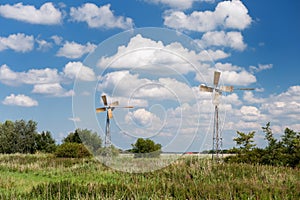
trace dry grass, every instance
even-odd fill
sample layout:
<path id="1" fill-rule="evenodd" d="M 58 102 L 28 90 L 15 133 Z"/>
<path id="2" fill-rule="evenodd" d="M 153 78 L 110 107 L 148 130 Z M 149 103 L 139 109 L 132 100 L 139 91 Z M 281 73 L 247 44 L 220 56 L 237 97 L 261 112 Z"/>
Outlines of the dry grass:
<path id="1" fill-rule="evenodd" d="M 213 163 L 208 159 L 192 156 L 184 156 L 178 159 L 173 157 L 166 157 L 162 159 L 135 159 L 131 157 L 121 157 L 109 163 L 124 167 L 119 171 L 106 167 L 101 163 L 95 159 L 69 159 L 55 158 L 50 155 L 0 155 L 0 199 L 150 199 L 262 199 L 300 199 L 300 173 L 299 169 L 286 168 L 284 167 L 258 166 L 243 164 L 217 164 Z M 136 171 L 139 167 L 149 167 L 148 164 L 159 166 L 167 162 L 171 164 L 159 170 L 142 173 L 129 173 L 123 172 L 129 169 Z"/>

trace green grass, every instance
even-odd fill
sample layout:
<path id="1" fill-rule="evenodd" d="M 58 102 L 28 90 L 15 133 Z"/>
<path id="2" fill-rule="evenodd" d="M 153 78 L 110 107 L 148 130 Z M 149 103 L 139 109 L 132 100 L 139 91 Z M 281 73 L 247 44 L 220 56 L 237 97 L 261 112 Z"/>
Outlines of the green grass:
<path id="1" fill-rule="evenodd" d="M 299 169 L 286 168 L 284 167 L 258 166 L 243 164 L 215 164 L 207 159 L 202 159 L 192 156 L 183 157 L 163 169 L 146 173 L 128 173 L 114 170 L 105 166 L 96 160 L 92 159 L 70 159 L 56 158 L 51 155 L 42 154 L 40 155 L 25 155 L 18 154 L 14 155 L 0 155 L 0 199 L 151 199 L 268 199 L 300 199 L 300 173 Z M 127 162 L 131 161 L 137 167 L 148 161 L 141 159 L 126 158 Z M 150 161 L 159 163 L 159 159 Z M 119 158 L 117 162 L 121 162 L 123 158 Z"/>

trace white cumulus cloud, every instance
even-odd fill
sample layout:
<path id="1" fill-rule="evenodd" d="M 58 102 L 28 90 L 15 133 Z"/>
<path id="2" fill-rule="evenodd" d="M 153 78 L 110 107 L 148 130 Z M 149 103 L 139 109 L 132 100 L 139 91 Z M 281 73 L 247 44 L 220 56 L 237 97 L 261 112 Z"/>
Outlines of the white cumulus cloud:
<path id="1" fill-rule="evenodd" d="M 45 40 L 40 39 L 36 39 L 36 41 L 38 45 L 38 46 L 37 50 L 42 51 L 46 51 L 52 47 L 52 43 L 48 42 Z"/>
<path id="2" fill-rule="evenodd" d="M 216 0 L 184 0 L 143 0 L 146 2 L 154 4 L 163 4 L 168 6 L 169 7 L 182 10 L 191 8 L 192 7 L 194 2 L 203 2 L 212 3 Z"/>
<path id="3" fill-rule="evenodd" d="M 7 4 L 5 5 L 0 5 L 0 15 L 4 17 L 21 21 L 33 24 L 52 25 L 56 24 L 60 24 L 62 20 L 62 14 L 59 9 L 56 9 L 53 4 L 53 3 L 49 2 L 44 4 L 38 9 L 31 5 L 23 5 L 23 3 L 19 3 L 12 5 Z"/>
<path id="4" fill-rule="evenodd" d="M 113 12 L 110 8 L 110 4 L 98 7 L 97 5 L 91 3 L 87 3 L 77 8 L 73 7 L 71 8 L 70 13 L 71 18 L 73 21 L 82 22 L 86 22 L 90 28 L 105 28 L 109 29 L 114 28 L 129 29 L 133 27 L 133 21 L 131 18 L 120 16 L 115 16 Z"/>
<path id="5" fill-rule="evenodd" d="M 224 84 L 236 85 L 245 86 L 249 85 L 256 82 L 256 77 L 250 73 L 244 70 L 243 70 L 239 72 L 233 71 L 226 71 L 222 72 L 222 79 L 224 82 Z"/>
<path id="6" fill-rule="evenodd" d="M 19 72 L 14 71 L 4 64 L 5 65 L 0 66 L 0 82 L 7 85 L 14 86 L 23 85 L 21 84 L 33 85 L 33 89 L 32 92 L 42 94 L 49 95 L 47 96 L 65 97 L 73 95 L 75 93 L 71 90 L 65 90 L 61 84 L 68 84 L 72 81 L 74 81 L 79 72 L 78 80 L 85 81 L 91 81 L 96 80 L 96 76 L 94 72 L 91 68 L 85 66 L 80 62 L 70 62 L 65 65 L 62 72 L 58 72 L 58 70 L 54 68 L 54 69 L 49 68 L 39 69 L 31 69 L 27 71 Z"/>
<path id="7" fill-rule="evenodd" d="M 29 107 L 38 106 L 38 102 L 35 100 L 29 97 L 22 94 L 14 95 L 16 94 L 11 94 L 11 95 L 6 97 L 2 102 L 5 105 L 12 105 L 24 107 Z"/>
<path id="8" fill-rule="evenodd" d="M 118 69 L 131 69 L 131 68 L 148 71 L 148 73 L 167 74 L 186 74 L 190 72 L 194 72 L 196 67 L 199 70 L 203 69 L 206 70 L 208 66 L 201 63 L 204 61 L 208 61 L 221 59 L 226 58 L 230 55 L 220 50 L 213 51 L 213 50 L 204 51 L 204 50 L 198 53 L 192 50 L 187 49 L 181 44 L 177 42 L 170 43 L 165 45 L 162 41 L 156 41 L 149 38 L 144 37 L 138 34 L 132 37 L 127 45 L 123 45 L 118 47 L 117 53 L 109 57 L 103 57 L 99 59 L 98 66 L 102 68 L 108 67 Z"/>
<path id="9" fill-rule="evenodd" d="M 80 122 L 82 120 L 78 117 L 73 118 L 75 117 L 73 117 L 71 117 L 67 119 L 74 122 Z"/>
<path id="10" fill-rule="evenodd" d="M 245 91 L 244 94 L 243 98 L 244 100 L 245 101 L 249 103 L 253 103 L 255 104 L 259 103 L 263 103 L 267 100 L 263 98 L 259 98 L 254 96 L 253 92 L 249 91 Z"/>
<path id="11" fill-rule="evenodd" d="M 0 67 L 0 81 L 5 84 L 9 85 L 28 84 L 34 84 L 51 83 L 58 82 L 60 81 L 60 77 L 58 73 L 57 69 L 52 69 L 48 68 L 42 69 L 31 69 L 26 72 L 16 72 L 12 70 L 6 65 L 5 64 Z"/>
<path id="12" fill-rule="evenodd" d="M 189 101 L 196 98 L 196 94 L 194 94 L 193 89 L 189 87 L 188 83 L 182 82 L 178 80 L 171 78 L 160 78 L 157 80 L 153 80 L 145 78 L 140 78 L 138 74 L 132 74 L 128 71 L 119 71 L 106 74 L 105 76 L 100 78 L 98 87 L 98 91 L 108 92 L 109 93 L 113 92 L 116 96 L 132 96 L 132 98 L 143 99 L 152 99 L 182 101 Z"/>
<path id="13" fill-rule="evenodd" d="M 247 71 L 242 67 L 237 66 L 230 63 L 216 63 L 215 66 L 217 69 L 221 71 L 221 75 L 220 84 L 236 86 L 246 86 L 254 83 L 257 81 L 255 76 L 251 73 Z M 208 68 L 205 77 L 201 77 L 198 73 L 196 76 L 196 79 L 201 82 L 203 82 L 203 80 L 208 80 L 210 81 L 206 84 L 213 84 L 213 74 L 216 69 L 210 68 Z M 201 75 L 203 76 L 204 73 Z"/>
<path id="14" fill-rule="evenodd" d="M 90 67 L 85 66 L 80 62 L 70 62 L 66 64 L 63 70 L 64 76 L 68 78 L 73 79 L 77 78 L 78 80 L 87 81 L 92 81 L 96 79 L 96 76 L 93 70 L 94 69 L 88 68 Z"/>
<path id="15" fill-rule="evenodd" d="M 154 113 L 143 108 L 136 110 L 132 112 L 128 112 L 125 116 L 125 123 L 130 126 L 127 130 L 129 134 L 135 137 L 146 137 L 146 138 L 157 135 L 157 134 L 161 134 L 160 130 L 165 125 L 163 120 L 159 119 L 161 118 L 157 116 L 157 113 Z"/>
<path id="16" fill-rule="evenodd" d="M 74 59 L 82 57 L 83 55 L 88 53 L 93 52 L 96 47 L 96 45 L 94 44 L 89 43 L 89 42 L 86 44 L 85 45 L 79 44 L 75 42 L 74 41 L 70 42 L 67 41 L 58 51 L 56 55 L 62 57 L 70 58 Z"/>
<path id="17" fill-rule="evenodd" d="M 54 42 L 56 45 L 60 45 L 63 40 L 63 38 L 62 37 L 57 35 L 53 35 L 52 37 L 51 35 L 51 38 Z"/>
<path id="18" fill-rule="evenodd" d="M 147 126 L 151 125 L 152 121 L 159 121 L 159 118 L 154 114 L 144 109 L 139 109 L 132 112 L 129 112 L 126 117 L 126 122 L 129 123 L 131 119 L 132 120 L 142 126 Z"/>
<path id="19" fill-rule="evenodd" d="M 227 47 L 232 48 L 236 50 L 243 51 L 246 47 L 247 45 L 244 43 L 242 34 L 239 32 L 234 31 L 228 32 L 227 33 L 223 31 L 214 31 L 212 32 L 208 32 L 203 35 L 201 39 L 201 40 L 196 41 L 201 47 L 205 48 L 213 46 L 220 47 Z"/>
<path id="20" fill-rule="evenodd" d="M 0 51 L 2 51 L 7 49 L 11 49 L 17 52 L 27 52 L 31 51 L 34 47 L 34 38 L 35 37 L 26 35 L 23 33 L 19 33 L 15 34 L 12 34 L 7 37 L 0 37 Z"/>
<path id="21" fill-rule="evenodd" d="M 50 84 L 38 84 L 34 85 L 34 87 L 32 91 L 34 93 L 41 94 L 58 97 L 66 97 L 74 95 L 74 91 L 72 90 L 67 91 L 58 83 L 54 83 Z"/>
<path id="22" fill-rule="evenodd" d="M 258 67 L 254 66 L 250 66 L 250 70 L 252 73 L 256 73 L 261 71 L 268 70 L 273 68 L 273 64 L 259 64 Z"/>
<path id="23" fill-rule="evenodd" d="M 248 13 L 248 10 L 241 1 L 237 0 L 231 1 L 223 1 L 218 4 L 214 11 L 195 11 L 190 14 L 186 14 L 181 11 L 173 11 L 173 10 L 165 12 L 164 17 L 164 24 L 169 27 L 177 29 L 187 30 L 191 31 L 204 32 L 215 30 L 219 28 L 231 29 L 235 29 L 242 30 L 246 28 L 250 25 L 252 20 Z"/>

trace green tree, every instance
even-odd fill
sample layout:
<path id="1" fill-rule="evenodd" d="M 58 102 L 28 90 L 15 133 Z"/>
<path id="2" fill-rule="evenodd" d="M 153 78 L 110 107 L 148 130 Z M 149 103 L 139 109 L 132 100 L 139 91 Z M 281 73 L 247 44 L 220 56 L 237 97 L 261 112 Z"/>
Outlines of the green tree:
<path id="1" fill-rule="evenodd" d="M 254 145 L 254 138 L 253 140 L 255 133 L 255 131 L 250 132 L 247 134 L 246 134 L 242 132 L 237 131 L 238 137 L 234 138 L 234 140 L 240 148 L 243 153 L 248 152 L 253 149 L 256 145 L 255 143 Z"/>
<path id="2" fill-rule="evenodd" d="M 35 153 L 36 149 L 35 139 L 35 135 L 38 133 L 36 132 L 37 126 L 37 122 L 30 120 L 27 122 L 24 120 L 16 120 L 14 124 L 14 130 L 16 134 L 15 143 L 16 141 L 16 152 L 23 153 Z"/>
<path id="3" fill-rule="evenodd" d="M 102 140 L 100 136 L 97 133 L 87 129 L 77 129 L 73 132 L 69 133 L 69 135 L 65 138 L 64 138 L 62 142 L 65 143 L 75 143 L 84 144 L 89 151 L 95 153 L 102 147 Z"/>
<path id="4" fill-rule="evenodd" d="M 55 152 L 56 148 L 55 140 L 52 137 L 50 132 L 48 131 L 43 131 L 39 134 L 36 134 L 35 140 L 36 142 L 36 150 L 45 153 L 51 153 Z"/>
<path id="5" fill-rule="evenodd" d="M 91 152 L 96 153 L 100 148 L 101 150 L 102 144 L 102 140 L 100 136 L 95 132 L 90 131 L 92 130 L 84 129 L 76 129 L 75 133 L 76 132 L 77 132 L 82 142 Z"/>
<path id="6" fill-rule="evenodd" d="M 135 157 L 159 157 L 159 156 L 161 153 L 161 144 L 155 144 L 155 142 L 149 139 L 138 138 L 135 144 L 132 144 L 132 148 L 133 147 L 131 151 L 135 154 Z"/>
<path id="7" fill-rule="evenodd" d="M 268 144 L 264 150 L 261 161 L 260 162 L 261 164 L 272 165 L 286 165 L 283 163 L 286 163 L 285 159 L 284 150 L 282 144 L 282 142 L 275 139 L 273 132 L 270 126 L 270 122 L 268 122 L 265 127 L 262 127 L 263 132 L 265 135 L 265 140 L 267 140 Z"/>
<path id="8" fill-rule="evenodd" d="M 242 154 L 238 154 L 238 155 L 225 158 L 225 161 L 230 162 L 240 162 L 256 164 L 257 163 L 266 165 L 281 166 L 300 167 L 300 132 L 296 132 L 288 128 L 285 129 L 284 133 L 281 137 L 281 140 L 275 139 L 271 128 L 270 127 L 270 122 L 268 122 L 265 127 L 262 127 L 262 129 L 265 134 L 265 140 L 267 140 L 268 145 L 263 149 L 255 148 L 251 145 L 253 136 L 254 136 L 254 131 L 253 134 L 246 134 L 238 132 L 239 136 L 233 140 L 236 141 L 238 145 L 241 145 L 241 150 Z"/>
<path id="9" fill-rule="evenodd" d="M 63 144 L 58 147 L 55 154 L 59 157 L 82 157 L 81 154 L 85 155 L 83 157 L 89 156 L 96 153 L 100 152 L 100 150 L 102 146 L 102 140 L 100 136 L 95 132 L 90 131 L 92 130 L 82 129 L 76 129 L 75 131 L 70 133 L 67 137 L 62 140 Z M 90 155 L 88 155 L 84 152 L 88 151 Z M 66 150 L 65 154 L 62 152 Z M 71 149 L 74 148 L 73 150 Z M 76 155 L 79 154 L 81 155 Z"/>
<path id="10" fill-rule="evenodd" d="M 69 135 L 65 138 L 63 139 L 63 143 L 82 143 L 82 141 L 79 135 L 79 133 L 80 129 L 76 129 L 74 133 L 73 132 L 69 133 Z"/>
<path id="11" fill-rule="evenodd" d="M 285 156 L 284 158 L 286 159 L 286 165 L 294 167 L 299 166 L 300 166 L 300 132 L 296 132 L 288 128 L 286 128 L 282 137 L 282 143 L 283 149 Z"/>
<path id="12" fill-rule="evenodd" d="M 8 120 L 4 122 L 6 123 L 1 124 L 0 127 L 0 153 L 8 153 L 8 154 L 17 152 L 16 143 L 17 136 L 15 132 L 14 131 L 14 122 Z"/>
<path id="13" fill-rule="evenodd" d="M 15 153 L 34 153 L 38 150 L 44 152 L 53 152 L 56 145 L 54 139 L 52 139 L 50 132 L 43 132 L 40 134 L 37 133 L 37 122 L 31 120 L 27 121 L 23 120 L 17 120 L 14 122 L 7 120 L 4 124 L 0 124 L 0 153 L 8 153 L 6 154 Z"/>
<path id="14" fill-rule="evenodd" d="M 276 139 L 274 138 L 272 130 L 270 127 L 270 122 L 268 122 L 265 127 L 262 127 L 262 129 L 265 134 L 265 138 L 268 142 L 268 147 L 269 149 L 273 149 L 276 148 L 277 144 L 278 144 Z"/>

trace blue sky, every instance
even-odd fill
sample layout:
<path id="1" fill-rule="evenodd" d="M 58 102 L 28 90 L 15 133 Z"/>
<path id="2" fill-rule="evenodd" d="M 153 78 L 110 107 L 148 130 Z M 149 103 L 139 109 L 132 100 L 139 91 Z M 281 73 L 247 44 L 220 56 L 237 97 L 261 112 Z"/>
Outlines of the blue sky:
<path id="1" fill-rule="evenodd" d="M 204 94 L 199 91 L 199 84 L 211 85 L 213 72 L 217 69 L 221 71 L 221 84 L 238 87 L 252 87 L 257 89 L 251 92 L 236 91 L 222 96 L 220 108 L 224 148 L 234 146 L 232 139 L 237 131 L 257 131 L 256 138 L 259 144 L 263 145 L 260 127 L 270 121 L 274 132 L 279 137 L 286 126 L 300 131 L 300 88 L 299 75 L 300 29 L 299 15 L 300 2 L 295 0 L 286 2 L 262 1 L 175 0 L 83 1 L 17 1 L 12 0 L 0 2 L 0 121 L 24 119 L 37 121 L 39 131 L 49 130 L 58 142 L 77 127 L 92 129 L 103 135 L 105 117 L 103 113 L 96 115 L 93 108 L 102 106 L 99 97 L 103 94 L 107 95 L 110 102 L 117 100 L 123 105 L 134 104 L 134 109 L 115 110 L 112 125 L 112 140 L 116 146 L 126 149 L 138 137 L 149 137 L 163 144 L 165 150 L 175 151 L 208 149 L 211 145 L 212 116 L 213 110 L 210 94 Z"/>

